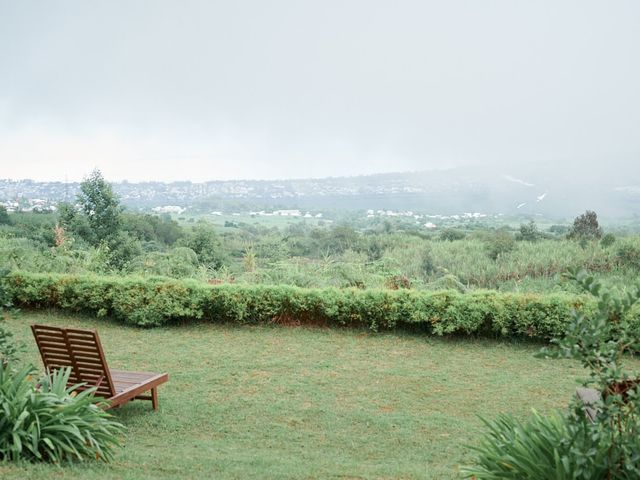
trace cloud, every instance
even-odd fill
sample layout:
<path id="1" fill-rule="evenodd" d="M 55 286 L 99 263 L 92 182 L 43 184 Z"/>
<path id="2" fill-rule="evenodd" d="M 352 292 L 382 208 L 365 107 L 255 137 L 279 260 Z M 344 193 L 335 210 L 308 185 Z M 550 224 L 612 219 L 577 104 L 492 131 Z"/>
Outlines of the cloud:
<path id="1" fill-rule="evenodd" d="M 127 2 L 115 0 L 98 4 L 69 0 L 62 5 L 24 0 L 0 5 L 0 137 L 3 173 L 22 176 L 53 175 L 64 170 L 76 178 L 100 163 L 117 178 L 266 178 L 341 175 L 493 163 L 505 165 L 569 158 L 607 158 L 640 153 L 640 89 L 640 65 L 635 61 L 640 35 L 637 25 L 640 3 L 623 1 L 617 9 L 596 1 L 582 1 L 579 8 L 570 2 L 461 2 L 356 0 L 348 2 L 256 1 Z"/>

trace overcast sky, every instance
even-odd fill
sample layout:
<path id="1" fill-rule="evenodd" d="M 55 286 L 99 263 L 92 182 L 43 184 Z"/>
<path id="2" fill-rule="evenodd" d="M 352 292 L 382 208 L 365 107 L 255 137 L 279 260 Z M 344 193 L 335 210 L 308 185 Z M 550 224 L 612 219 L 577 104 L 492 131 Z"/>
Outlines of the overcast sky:
<path id="1" fill-rule="evenodd" d="M 109 180 L 192 180 L 336 176 L 483 164 L 578 160 L 605 162 L 612 158 L 640 159 L 640 1 L 483 0 L 241 1 L 56 1 L 0 0 L 0 178 L 79 179 L 98 166 Z"/>

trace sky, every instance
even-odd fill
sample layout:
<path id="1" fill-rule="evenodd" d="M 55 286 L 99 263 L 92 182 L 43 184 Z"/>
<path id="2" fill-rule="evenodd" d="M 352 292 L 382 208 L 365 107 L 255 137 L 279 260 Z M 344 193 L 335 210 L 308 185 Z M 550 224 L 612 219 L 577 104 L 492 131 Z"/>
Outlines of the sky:
<path id="1" fill-rule="evenodd" d="M 485 165 L 509 166 L 539 162 L 576 162 L 640 161 L 640 1 L 541 0 L 425 0 L 221 1 L 111 0 L 107 2 L 0 0 L 0 178 L 47 180 L 79 180 L 97 166 L 109 180 L 192 180 L 304 178 Z"/>

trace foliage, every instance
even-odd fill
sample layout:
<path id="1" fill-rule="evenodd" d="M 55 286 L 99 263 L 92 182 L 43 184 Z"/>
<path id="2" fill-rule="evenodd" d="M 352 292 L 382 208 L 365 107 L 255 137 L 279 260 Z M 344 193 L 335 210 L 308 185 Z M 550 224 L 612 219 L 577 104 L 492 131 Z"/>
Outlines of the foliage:
<path id="1" fill-rule="evenodd" d="M 604 235 L 600 241 L 601 244 L 603 248 L 607 248 L 611 246 L 615 243 L 616 239 L 615 235 L 611 233 L 608 233 Z"/>
<path id="2" fill-rule="evenodd" d="M 94 246 L 104 242 L 108 242 L 116 235 L 120 229 L 122 222 L 121 214 L 122 208 L 119 204 L 119 200 L 113 191 L 111 185 L 105 181 L 99 170 L 94 170 L 80 185 L 81 192 L 78 196 L 78 202 L 87 221 L 90 231 L 90 236 L 86 239 Z"/>
<path id="3" fill-rule="evenodd" d="M 5 365 L 16 360 L 19 354 L 22 350 L 22 345 L 16 343 L 11 332 L 6 329 L 3 324 L 5 318 L 10 312 L 15 311 L 13 304 L 12 297 L 7 287 L 6 280 L 9 271 L 5 269 L 0 269 L 0 363 Z"/>
<path id="4" fill-rule="evenodd" d="M 515 241 L 513 236 L 506 230 L 500 229 L 493 233 L 488 239 L 486 246 L 487 253 L 490 259 L 495 260 L 515 249 Z"/>
<path id="5" fill-rule="evenodd" d="M 628 354 L 634 355 L 640 352 L 640 337 L 637 323 L 631 314 L 634 306 L 640 299 L 640 285 L 620 295 L 604 289 L 602 284 L 584 272 L 568 273 L 569 278 L 597 299 L 596 307 L 587 313 L 583 310 L 574 310 L 564 334 L 553 339 L 554 349 L 545 348 L 539 355 L 579 360 L 590 376 L 582 383 L 586 386 L 593 386 L 602 396 L 594 406 L 597 412 L 595 420 L 591 422 L 584 413 L 581 401 L 574 398 L 571 411 L 566 415 L 558 413 L 546 418 L 535 414 L 525 425 L 505 415 L 488 424 L 489 432 L 477 450 L 479 454 L 475 467 L 465 469 L 465 473 L 477 479 L 567 479 L 571 478 L 600 479 L 635 479 L 640 477 L 640 399 L 639 392 L 640 378 L 626 371 L 623 362 Z"/>
<path id="6" fill-rule="evenodd" d="M 569 268 L 583 267 L 589 272 L 603 274 L 605 281 L 622 285 L 635 277 L 640 266 L 640 246 L 636 235 L 620 236 L 613 247 L 606 248 L 601 242 L 586 241 L 578 242 L 545 234 L 536 242 L 505 240 L 516 248 L 508 252 L 500 248 L 490 253 L 494 235 L 480 225 L 462 241 L 434 241 L 433 237 L 416 231 L 395 229 L 388 233 L 316 227 L 298 223 L 281 229 L 245 224 L 235 229 L 218 229 L 204 222 L 186 228 L 165 217 L 126 212 L 122 213 L 122 225 L 109 242 L 91 246 L 75 228 L 90 228 L 84 214 L 72 208 L 76 220 L 85 219 L 73 228 L 65 227 L 63 205 L 59 219 L 53 214 L 11 213 L 12 226 L 0 226 L 0 263 L 13 269 L 41 272 L 76 273 L 120 273 L 191 278 L 207 281 L 224 266 L 236 283 L 251 284 L 281 284 L 319 288 L 355 285 L 365 288 L 384 288 L 391 276 L 402 275 L 408 278 L 413 289 L 422 290 L 437 282 L 442 268 L 455 276 L 468 289 L 494 288 L 503 291 L 555 291 L 568 287 L 558 284 L 557 277 Z M 256 256 L 255 269 L 246 269 L 243 258 L 250 244 Z M 180 247 L 196 252 L 195 265 L 190 255 L 181 259 Z M 64 243 L 56 233 L 56 222 L 64 231 Z M 487 253 L 497 257 L 493 261 Z"/>
<path id="7" fill-rule="evenodd" d="M 523 241 L 527 241 L 532 242 L 539 241 L 542 235 L 537 226 L 535 222 L 532 219 L 529 223 L 520 225 L 519 232 L 517 239 Z"/>
<path id="8" fill-rule="evenodd" d="M 640 245 L 626 241 L 618 246 L 616 250 L 616 257 L 619 263 L 624 267 L 631 268 L 636 271 L 640 271 Z"/>
<path id="9" fill-rule="evenodd" d="M 4 206 L 0 205 L 0 225 L 11 225 L 12 222 L 7 210 Z"/>
<path id="10" fill-rule="evenodd" d="M 440 240 L 446 241 L 450 241 L 461 240 L 465 238 L 465 233 L 459 230 L 450 228 L 446 228 L 441 232 L 439 236 Z"/>
<path id="11" fill-rule="evenodd" d="M 601 238 L 603 234 L 602 228 L 599 225 L 597 218 L 597 214 L 593 211 L 588 210 L 584 213 L 575 218 L 573 223 L 567 235 L 568 239 L 585 240 L 596 240 Z"/>
<path id="12" fill-rule="evenodd" d="M 419 262 L 421 272 L 424 277 L 428 278 L 432 274 L 433 274 L 436 269 L 435 261 L 431 252 L 431 249 L 427 247 L 423 249 L 419 258 Z"/>
<path id="13" fill-rule="evenodd" d="M 61 369 L 46 376 L 37 384 L 32 380 L 33 368 L 27 365 L 15 373 L 0 362 L 0 439 L 0 460 L 13 460 L 43 461 L 57 463 L 67 460 L 83 460 L 100 459 L 106 461 L 112 459 L 114 450 L 119 444 L 118 436 L 124 431 L 122 425 L 112 420 L 110 416 L 94 403 L 93 396 L 94 389 L 80 390 L 78 386 L 66 388 L 70 373 L 70 369 Z"/>
<path id="14" fill-rule="evenodd" d="M 37 308 L 52 307 L 113 317 L 139 326 L 155 326 L 178 320 L 198 320 L 244 324 L 269 324 L 279 317 L 296 318 L 301 323 L 362 327 L 378 330 L 406 327 L 417 328 L 437 335 L 456 334 L 537 338 L 542 340 L 562 335 L 570 319 L 573 307 L 588 311 L 593 310 L 593 304 L 578 296 L 567 294 L 549 294 L 545 295 L 502 293 L 494 291 L 473 291 L 466 293 L 447 290 L 434 291 L 357 289 L 308 289 L 286 286 L 225 284 L 209 285 L 201 282 L 160 278 L 84 276 L 14 272 L 7 278 L 13 299 L 21 305 Z"/>
<path id="15" fill-rule="evenodd" d="M 478 454 L 475 466 L 462 468 L 462 474 L 477 480 L 495 480 L 500 479 L 529 480 L 600 479 L 604 479 L 606 471 L 600 466 L 603 450 L 596 450 L 587 456 L 591 442 L 586 428 L 574 430 L 567 417 L 557 412 L 543 417 L 534 411 L 531 417 L 524 424 L 510 415 L 501 415 L 492 421 L 483 420 L 488 431 L 478 447 L 472 447 Z M 583 455 L 575 455 L 578 451 Z"/>
<path id="16" fill-rule="evenodd" d="M 589 377 L 584 381 L 584 386 L 592 386 L 602 394 L 602 400 L 596 406 L 598 411 L 596 420 L 587 430 L 598 452 L 604 452 L 601 464 L 607 473 L 607 478 L 640 478 L 640 376 L 630 373 L 624 366 L 625 356 L 640 354 L 640 332 L 637 324 L 629 318 L 634 306 L 640 299 L 640 284 L 620 294 L 603 289 L 602 284 L 584 272 L 571 272 L 568 277 L 576 282 L 582 289 L 597 298 L 597 308 L 588 315 L 576 311 L 564 337 L 553 341 L 558 348 L 542 352 L 555 358 L 571 358 L 579 361 L 589 372 Z M 573 424 L 586 422 L 580 412 L 582 406 L 575 400 Z"/>
<path id="17" fill-rule="evenodd" d="M 196 253 L 200 262 L 214 268 L 219 268 L 227 262 L 227 254 L 218 235 L 211 226 L 201 223 L 196 226 L 190 231 L 188 235 L 183 238 L 178 242 L 180 246 L 188 247 Z"/>

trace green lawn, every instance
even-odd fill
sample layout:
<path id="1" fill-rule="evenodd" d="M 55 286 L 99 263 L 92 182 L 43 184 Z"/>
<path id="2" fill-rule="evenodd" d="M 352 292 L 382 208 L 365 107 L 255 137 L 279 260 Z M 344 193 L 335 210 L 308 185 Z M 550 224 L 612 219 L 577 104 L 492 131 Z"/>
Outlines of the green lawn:
<path id="1" fill-rule="evenodd" d="M 29 328 L 31 322 L 99 329 L 109 362 L 113 368 L 170 372 L 170 382 L 160 388 L 160 411 L 152 412 L 150 402 L 135 402 L 113 412 L 128 427 L 123 449 L 111 465 L 91 463 L 72 467 L 0 465 L 1 479 L 28 479 L 291 478 L 457 478 L 459 466 L 473 457 L 465 445 L 476 442 L 482 427 L 477 415 L 491 418 L 503 411 L 525 417 L 532 407 L 542 411 L 566 406 L 582 370 L 573 362 L 534 359 L 538 346 L 475 340 L 450 340 L 400 334 L 373 334 L 357 331 L 301 328 L 198 325 L 141 330 L 102 320 L 26 312 L 8 322 L 9 329 L 28 346 L 27 358 L 41 366 Z"/>

